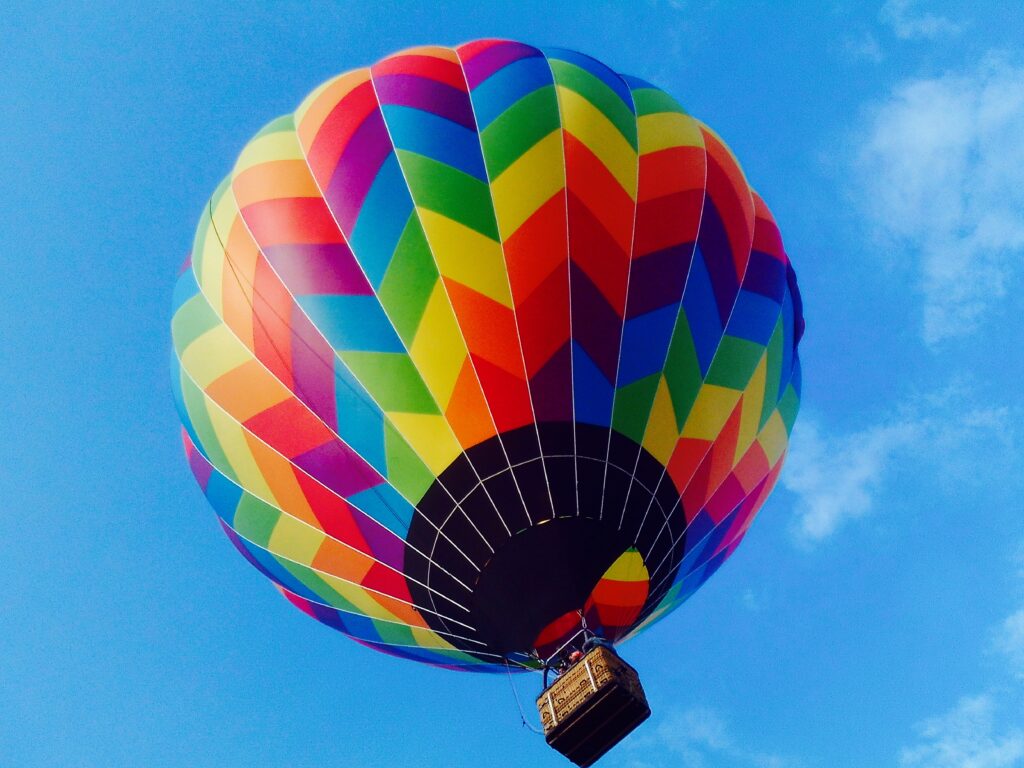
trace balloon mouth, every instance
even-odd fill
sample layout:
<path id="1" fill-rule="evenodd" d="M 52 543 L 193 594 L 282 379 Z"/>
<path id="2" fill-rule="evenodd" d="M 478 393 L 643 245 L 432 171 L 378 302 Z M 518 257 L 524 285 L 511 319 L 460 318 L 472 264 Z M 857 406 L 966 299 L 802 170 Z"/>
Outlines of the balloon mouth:
<path id="1" fill-rule="evenodd" d="M 686 519 L 678 490 L 660 462 L 633 440 L 604 427 L 557 422 L 536 424 L 503 434 L 471 448 L 436 478 L 417 506 L 406 541 L 405 572 L 410 591 L 429 625 L 461 650 L 491 661 L 497 656 L 532 653 L 541 634 L 569 611 L 583 611 L 602 575 L 631 547 L 639 553 L 638 560 L 657 574 L 659 584 L 647 594 L 631 625 L 588 626 L 613 642 L 626 633 L 658 604 L 674 577 L 684 546 Z"/>

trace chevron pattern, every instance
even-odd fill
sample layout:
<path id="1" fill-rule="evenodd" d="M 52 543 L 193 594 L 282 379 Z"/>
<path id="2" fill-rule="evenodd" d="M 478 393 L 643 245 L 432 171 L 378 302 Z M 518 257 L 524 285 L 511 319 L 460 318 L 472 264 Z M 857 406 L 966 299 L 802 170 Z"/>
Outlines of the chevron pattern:
<path id="1" fill-rule="evenodd" d="M 206 206 L 174 293 L 172 376 L 188 462 L 233 545 L 299 609 L 371 648 L 456 670 L 504 671 L 506 662 L 535 667 L 532 649 L 496 654 L 478 636 L 471 609 L 477 576 L 510 537 L 553 518 L 586 517 L 621 531 L 624 548 L 579 609 L 612 640 L 638 633 L 687 599 L 734 551 L 778 478 L 799 403 L 802 312 L 796 281 L 775 222 L 721 139 L 655 85 L 616 73 L 584 54 L 503 40 L 481 40 L 459 46 L 412 48 L 332 79 L 254 136 Z M 457 526 L 431 521 L 436 545 L 420 547 L 408 537 L 431 492 L 447 502 Z M 578 629 L 578 616 L 554 616 L 534 646 L 556 645 Z M 428 562 L 431 579 L 420 583 L 409 575 L 413 560 Z M 669 495 L 686 524 L 676 527 L 659 501 Z M 648 562 L 656 544 L 672 554 Z"/>

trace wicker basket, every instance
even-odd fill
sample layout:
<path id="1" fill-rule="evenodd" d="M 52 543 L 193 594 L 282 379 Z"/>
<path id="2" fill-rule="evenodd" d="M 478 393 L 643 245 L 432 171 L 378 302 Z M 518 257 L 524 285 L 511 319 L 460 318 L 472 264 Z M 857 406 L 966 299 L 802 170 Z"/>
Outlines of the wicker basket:
<path id="1" fill-rule="evenodd" d="M 651 714 L 636 671 L 622 660 L 610 647 L 597 645 L 538 696 L 537 703 L 547 743 L 578 765 L 589 766 L 625 737 Z"/>

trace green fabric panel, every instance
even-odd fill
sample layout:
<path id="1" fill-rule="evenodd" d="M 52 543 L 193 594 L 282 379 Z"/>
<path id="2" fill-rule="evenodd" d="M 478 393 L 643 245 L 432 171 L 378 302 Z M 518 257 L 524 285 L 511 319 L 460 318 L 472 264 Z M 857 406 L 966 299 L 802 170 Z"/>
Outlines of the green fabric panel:
<path id="1" fill-rule="evenodd" d="M 714 357 L 706 379 L 707 383 L 739 390 L 745 389 L 764 352 L 764 347 L 752 341 L 726 335 L 722 339 Z"/>
<path id="2" fill-rule="evenodd" d="M 699 364 L 685 312 L 679 311 L 664 370 L 675 413 L 678 431 L 682 433 L 682 428 L 692 408 L 702 384 L 702 379 Z"/>
<path id="3" fill-rule="evenodd" d="M 244 491 L 233 519 L 230 523 L 232 528 L 244 538 L 266 548 L 280 515 L 280 511 L 249 493 Z"/>
<path id="4" fill-rule="evenodd" d="M 642 442 L 646 426 L 649 418 L 661 373 L 660 371 L 622 387 L 615 392 L 612 422 L 613 429 L 639 443 Z"/>
<path id="5" fill-rule="evenodd" d="M 549 59 L 556 83 L 574 91 L 589 101 L 606 116 L 636 151 L 638 147 L 637 139 L 636 118 L 630 106 L 626 104 L 599 79 L 576 65 L 554 59 Z"/>
<path id="6" fill-rule="evenodd" d="M 276 118 L 268 123 L 255 134 L 249 142 L 250 143 L 261 137 L 271 133 L 290 131 L 294 131 L 294 115 L 290 113 Z"/>
<path id="7" fill-rule="evenodd" d="M 187 347 L 196 339 L 208 331 L 221 324 L 221 319 L 216 315 L 203 295 L 198 293 L 180 306 L 173 317 L 171 325 L 172 338 L 175 350 L 179 357 L 184 354 Z"/>
<path id="8" fill-rule="evenodd" d="M 185 407 L 191 421 L 192 427 L 201 444 L 201 449 L 216 469 L 233 481 L 238 482 L 236 475 L 220 445 L 208 413 L 205 394 L 198 388 L 182 369 L 181 376 L 181 389 Z"/>
<path id="9" fill-rule="evenodd" d="M 378 298 L 403 342 L 407 347 L 411 345 L 433 288 L 438 278 L 437 268 L 417 215 L 414 210 L 407 222 L 377 294 Z"/>
<path id="10" fill-rule="evenodd" d="M 636 111 L 638 116 L 667 112 L 686 114 L 686 112 L 672 96 L 657 88 L 640 88 L 632 91 Z"/>
<path id="11" fill-rule="evenodd" d="M 799 398 L 795 390 L 792 386 L 787 386 L 785 391 L 778 404 L 778 409 L 781 417 L 786 427 L 787 434 L 791 433 L 799 408 Z"/>
<path id="12" fill-rule="evenodd" d="M 396 412 L 436 414 L 440 411 L 407 353 L 348 351 L 338 351 L 339 355 L 354 376 L 384 412 Z"/>
<path id="13" fill-rule="evenodd" d="M 545 86 L 523 97 L 508 108 L 480 134 L 488 174 L 491 181 L 496 178 L 524 153 L 541 139 L 560 127 L 560 120 L 557 99 L 553 86 Z"/>
<path id="14" fill-rule="evenodd" d="M 767 365 L 765 394 L 759 428 L 764 426 L 771 414 L 775 410 L 779 397 L 778 389 L 780 384 L 783 347 L 784 326 L 782 317 L 780 316 L 768 344 L 767 353 Z"/>
<path id="15" fill-rule="evenodd" d="M 397 150 L 398 157 L 416 205 L 429 209 L 461 223 L 496 241 L 499 237 L 488 184 L 450 166 L 422 155 L 402 150 Z"/>
<path id="16" fill-rule="evenodd" d="M 299 581 L 321 598 L 324 603 L 341 610 L 361 615 L 365 615 L 363 611 L 359 610 L 356 606 L 344 598 L 312 569 L 306 566 L 270 553 L 279 564 Z"/>
<path id="17" fill-rule="evenodd" d="M 435 476 L 389 422 L 384 422 L 384 430 L 385 450 L 388 481 L 402 496 L 415 505 L 420 500 L 435 480 Z"/>
<path id="18" fill-rule="evenodd" d="M 370 619 L 383 642 L 397 645 L 414 646 L 420 646 L 414 638 L 410 627 L 403 625 L 376 619 Z"/>

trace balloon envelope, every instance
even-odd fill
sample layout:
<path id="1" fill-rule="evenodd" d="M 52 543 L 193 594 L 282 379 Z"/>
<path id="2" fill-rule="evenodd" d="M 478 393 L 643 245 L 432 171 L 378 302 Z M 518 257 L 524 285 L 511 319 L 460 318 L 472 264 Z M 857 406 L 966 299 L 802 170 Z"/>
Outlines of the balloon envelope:
<path id="1" fill-rule="evenodd" d="M 453 48 L 427 47 L 399 53 L 320 85 L 295 111 L 268 124 L 250 141 L 203 211 L 191 256 L 177 281 L 172 324 L 175 390 L 189 464 L 233 545 L 299 609 L 366 645 L 403 657 L 459 669 L 504 670 L 505 659 L 531 666 L 586 627 L 614 643 L 644 629 L 687 599 L 735 550 L 778 477 L 800 398 L 797 346 L 803 327 L 795 278 L 771 215 L 722 141 L 664 91 L 576 52 L 485 39 Z"/>

